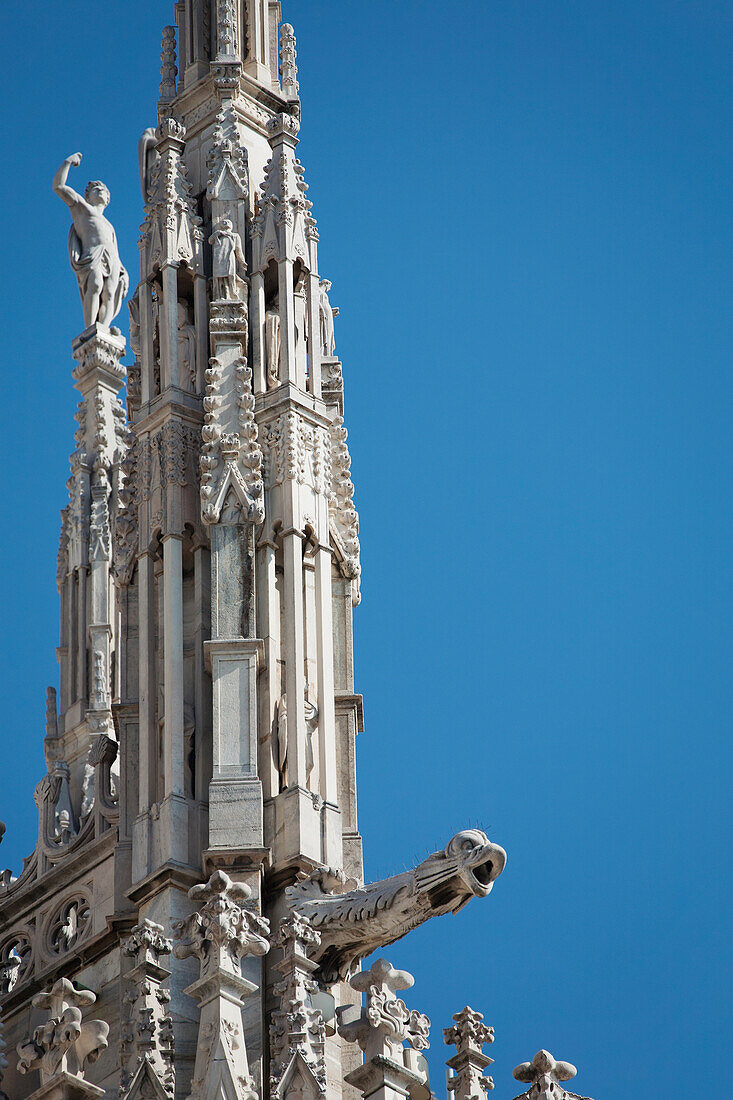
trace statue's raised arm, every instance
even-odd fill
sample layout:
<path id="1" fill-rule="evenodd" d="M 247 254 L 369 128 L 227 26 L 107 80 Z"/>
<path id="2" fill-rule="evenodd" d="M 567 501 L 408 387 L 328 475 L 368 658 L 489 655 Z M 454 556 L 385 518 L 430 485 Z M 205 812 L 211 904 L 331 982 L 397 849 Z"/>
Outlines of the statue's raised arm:
<path id="1" fill-rule="evenodd" d="M 86 328 L 98 323 L 108 327 L 119 311 L 129 286 L 128 275 L 120 260 L 114 228 L 104 215 L 104 211 L 110 200 L 110 192 L 104 183 L 95 180 L 88 183 L 83 197 L 67 184 L 69 169 L 81 163 L 82 153 L 75 153 L 65 159 L 54 176 L 53 189 L 70 209 L 72 220 L 69 235 L 69 253 L 71 265 L 77 277 L 83 309 Z"/>
<path id="2" fill-rule="evenodd" d="M 82 160 L 82 154 L 78 152 L 71 155 L 65 159 L 57 171 L 54 177 L 52 186 L 54 191 L 67 205 L 71 206 L 76 203 L 83 201 L 81 196 L 72 188 L 67 185 L 67 180 L 69 171 L 72 166 L 79 166 Z"/>

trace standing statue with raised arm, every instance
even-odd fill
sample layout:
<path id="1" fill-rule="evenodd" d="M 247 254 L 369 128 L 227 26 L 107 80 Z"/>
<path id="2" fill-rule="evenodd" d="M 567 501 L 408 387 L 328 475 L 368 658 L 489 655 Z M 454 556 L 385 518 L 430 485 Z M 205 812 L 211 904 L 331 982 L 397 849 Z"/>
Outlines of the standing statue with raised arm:
<path id="1" fill-rule="evenodd" d="M 72 220 L 69 236 L 69 252 L 71 265 L 77 277 L 84 314 L 85 328 L 99 323 L 108 328 L 120 310 L 129 285 L 128 275 L 120 260 L 114 227 L 106 218 L 103 213 L 110 200 L 109 189 L 100 181 L 92 181 L 88 183 L 83 197 L 66 184 L 70 166 L 78 166 L 83 158 L 80 152 L 66 158 L 54 176 L 53 189 L 70 208 Z"/>

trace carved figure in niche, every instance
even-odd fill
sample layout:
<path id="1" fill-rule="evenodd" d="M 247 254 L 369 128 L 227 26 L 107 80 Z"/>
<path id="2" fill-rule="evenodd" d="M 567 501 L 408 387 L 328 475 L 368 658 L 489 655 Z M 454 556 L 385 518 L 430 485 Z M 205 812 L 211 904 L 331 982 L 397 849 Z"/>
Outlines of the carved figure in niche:
<path id="1" fill-rule="evenodd" d="M 195 708 L 190 704 L 184 702 L 184 742 L 187 766 L 187 796 L 195 799 L 196 775 L 196 729 Z"/>
<path id="2" fill-rule="evenodd" d="M 316 705 L 311 701 L 310 694 L 310 685 L 306 680 L 305 691 L 305 713 L 307 737 L 306 738 L 306 772 L 308 779 L 308 789 L 310 789 L 310 777 L 314 767 L 313 736 L 318 724 L 318 710 Z"/>
<path id="3" fill-rule="evenodd" d="M 239 234 L 234 230 L 232 221 L 224 218 L 210 235 L 209 242 L 213 248 L 213 260 L 212 271 L 214 283 L 214 298 L 221 300 L 233 300 L 239 298 L 237 271 L 241 269 L 242 275 L 246 274 L 246 262 Z"/>
<path id="4" fill-rule="evenodd" d="M 134 293 L 128 301 L 130 345 L 131 350 L 136 360 L 140 358 L 140 334 L 139 301 L 140 286 L 139 284 Z"/>
<path id="5" fill-rule="evenodd" d="M 330 306 L 328 295 L 332 285 L 329 280 L 321 279 L 319 283 L 319 307 L 320 329 L 321 348 L 323 356 L 330 358 L 335 357 L 335 338 L 333 321 L 339 310 Z"/>
<path id="6" fill-rule="evenodd" d="M 280 776 L 280 789 L 285 790 L 287 786 L 287 703 L 286 694 L 283 693 L 279 702 L 277 710 L 277 765 Z"/>
<path id="7" fill-rule="evenodd" d="M 156 133 L 155 128 L 149 127 L 142 134 L 138 143 L 138 153 L 140 184 L 144 203 L 148 202 L 151 188 L 153 171 L 160 159 L 156 146 Z"/>
<path id="8" fill-rule="evenodd" d="M 279 309 L 279 300 L 276 295 L 266 310 L 265 319 L 266 361 L 268 388 L 275 388 L 279 385 L 281 378 L 281 335 Z"/>
<path id="9" fill-rule="evenodd" d="M 177 305 L 178 352 L 179 364 L 179 376 L 182 388 L 195 393 L 196 387 L 196 331 L 191 319 L 188 303 L 184 300 L 179 299 Z"/>
<path id="10" fill-rule="evenodd" d="M 160 287 L 157 284 L 153 283 L 151 290 L 152 323 L 153 335 L 153 391 L 156 396 L 161 393 L 160 344 L 160 326 L 159 321 L 160 315 L 161 293 Z"/>
<path id="11" fill-rule="evenodd" d="M 53 190 L 70 208 L 72 220 L 69 236 L 69 252 L 71 265 L 77 277 L 86 327 L 99 323 L 108 327 L 119 311 L 129 286 L 128 275 L 120 260 L 115 231 L 103 212 L 110 200 L 110 191 L 101 181 L 92 181 L 88 183 L 83 197 L 66 184 L 70 168 L 81 163 L 82 153 L 75 153 L 64 160 L 53 178 Z"/>

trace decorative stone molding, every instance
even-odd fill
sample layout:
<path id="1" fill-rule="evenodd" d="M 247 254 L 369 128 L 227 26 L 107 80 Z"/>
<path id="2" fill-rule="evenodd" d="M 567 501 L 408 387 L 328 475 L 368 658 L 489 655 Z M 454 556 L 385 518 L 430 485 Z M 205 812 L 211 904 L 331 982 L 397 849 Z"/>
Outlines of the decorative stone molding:
<path id="1" fill-rule="evenodd" d="M 355 587 L 355 602 L 358 602 L 358 580 L 361 570 L 359 557 L 360 549 L 358 534 L 359 528 L 358 515 L 353 503 L 354 487 L 350 474 L 351 461 L 347 443 L 347 433 L 341 416 L 336 416 L 330 429 L 331 475 L 331 490 L 329 504 L 332 536 L 336 545 L 338 566 L 343 576 L 353 582 Z"/>
<path id="2" fill-rule="evenodd" d="M 117 329 L 113 331 L 100 324 L 96 323 L 86 330 L 72 342 L 72 353 L 77 364 L 72 373 L 74 379 L 83 393 L 85 380 L 97 372 L 105 382 L 119 390 L 125 382 L 126 369 L 121 360 L 125 352 L 125 341 Z M 81 424 L 79 430 L 84 431 Z"/>
<path id="3" fill-rule="evenodd" d="M 520 1082 L 530 1083 L 531 1087 L 515 1100 L 591 1100 L 575 1093 L 569 1092 L 562 1087 L 562 1083 L 575 1077 L 577 1073 L 576 1067 L 570 1063 L 562 1061 L 556 1061 L 548 1051 L 542 1049 L 534 1056 L 533 1061 L 522 1063 L 513 1070 L 513 1077 Z"/>
<path id="4" fill-rule="evenodd" d="M 315 252 L 310 245 L 318 240 L 316 221 L 312 214 L 312 202 L 305 197 L 309 186 L 305 182 L 303 165 L 294 155 L 300 123 L 295 115 L 282 113 L 272 116 L 267 123 L 268 139 L 272 148 L 272 155 L 266 166 L 263 187 L 257 201 L 257 212 L 251 226 L 253 272 L 262 272 L 271 260 L 300 260 L 308 271 L 317 271 Z"/>
<path id="5" fill-rule="evenodd" d="M 240 959 L 246 955 L 263 956 L 269 949 L 269 922 L 245 905 L 252 892 L 245 884 L 234 883 L 224 872 L 216 870 L 206 883 L 192 887 L 188 896 L 192 901 L 203 902 L 202 909 L 184 920 L 173 922 L 173 935 L 178 942 L 174 948 L 176 958 L 197 957 L 200 962 L 200 978 L 185 990 L 200 1005 L 200 1023 L 193 1078 L 189 1100 L 207 1100 L 214 1096 L 224 1096 L 231 1100 L 257 1100 L 254 1081 L 250 1074 L 242 1020 L 243 998 L 258 988 L 241 976 Z"/>
<path id="6" fill-rule="evenodd" d="M 200 463 L 201 473 L 201 515 L 204 523 L 210 525 L 220 521 L 225 501 L 232 495 L 237 504 L 229 521 L 257 525 L 264 520 L 264 486 L 262 478 L 263 459 L 254 412 L 255 401 L 252 392 L 252 373 L 243 357 L 230 364 L 224 364 L 214 356 L 206 372 L 205 421 L 202 431 L 203 444 Z M 232 373 L 234 382 L 236 421 L 231 416 L 225 396 Z M 227 431 L 230 426 L 238 430 Z"/>
<path id="7" fill-rule="evenodd" d="M 320 937 L 307 920 L 295 913 L 280 923 L 273 945 L 282 949 L 283 958 L 275 967 L 284 978 L 274 986 L 274 992 L 280 1002 L 280 1008 L 272 1013 L 270 1029 L 270 1097 L 285 1097 L 293 1088 L 293 1078 L 298 1075 L 300 1091 L 303 1095 L 314 1096 L 325 1094 L 326 1084 L 325 1045 L 325 1025 L 320 1011 L 312 1007 L 312 996 L 318 992 L 318 985 L 312 976 L 318 965 L 309 958 L 309 950 L 320 943 Z"/>
<path id="8" fill-rule="evenodd" d="M 203 236 L 200 217 L 196 212 L 196 206 L 183 157 L 186 130 L 183 124 L 175 118 L 168 117 L 161 120 L 156 132 L 156 147 L 160 156 L 153 168 L 148 201 L 145 207 L 145 220 L 141 228 L 140 248 L 144 251 L 146 274 L 151 275 L 155 269 L 168 264 L 186 263 L 198 272 L 201 267 Z"/>
<path id="9" fill-rule="evenodd" d="M 458 911 L 473 897 L 487 897 L 506 862 L 506 854 L 501 847 L 490 842 L 482 831 L 470 828 L 455 835 L 445 849 L 434 853 L 412 870 L 362 887 L 332 869 L 318 869 L 285 891 L 290 911 L 306 917 L 321 936 L 321 943 L 312 953 L 319 966 L 318 979 L 329 984 L 347 977 L 361 960 L 377 949 L 393 942 L 432 917 Z"/>
<path id="10" fill-rule="evenodd" d="M 204 903 L 201 909 L 184 920 L 173 922 L 173 937 L 178 941 L 172 953 L 178 958 L 196 957 L 201 961 L 202 975 L 212 973 L 218 969 L 235 974 L 240 974 L 239 958 L 246 955 L 262 956 L 269 951 L 269 922 L 259 914 L 245 907 L 245 903 L 251 896 L 251 890 L 246 884 L 234 883 L 223 871 L 215 870 L 206 883 L 192 887 L 187 894 L 191 900 Z"/>
<path id="11" fill-rule="evenodd" d="M 125 976 L 123 1002 L 124 1018 L 121 1029 L 121 1059 L 120 1100 L 133 1100 L 151 1097 L 172 1098 L 175 1090 L 174 1047 L 173 1021 L 168 1009 L 170 994 L 161 984 L 171 973 L 160 964 L 161 957 L 170 954 L 172 947 L 171 941 L 164 937 L 162 927 L 147 919 L 132 928 L 130 936 L 122 945 L 122 954 L 135 960 L 135 965 Z"/>
<path id="12" fill-rule="evenodd" d="M 175 26 L 165 26 L 162 33 L 161 50 L 161 80 L 159 88 L 159 104 L 166 104 L 175 98 L 177 70 L 176 59 L 176 37 Z"/>
<path id="13" fill-rule="evenodd" d="M 206 195 L 210 202 L 235 203 L 240 200 L 246 200 L 249 192 L 247 153 L 240 140 L 236 113 L 231 101 L 227 100 L 216 114 L 216 125 L 213 132 L 213 144 L 206 161 L 208 173 Z M 223 212 L 231 216 L 235 210 L 228 209 Z M 240 233 L 242 227 L 233 219 Z"/>
<path id="14" fill-rule="evenodd" d="M 456 1054 L 446 1061 L 453 1074 L 447 1078 L 447 1090 L 453 1093 L 454 1100 L 482 1100 L 482 1094 L 495 1088 L 493 1080 L 490 1076 L 484 1076 L 483 1072 L 494 1060 L 483 1053 L 483 1045 L 494 1042 L 494 1028 L 484 1025 L 482 1014 L 467 1006 L 453 1017 L 454 1025 L 443 1032 L 445 1044 L 456 1046 Z"/>
<path id="15" fill-rule="evenodd" d="M 282 23 L 280 30 L 280 72 L 284 97 L 290 101 L 298 99 L 299 87 L 297 80 L 296 47 L 296 41 L 293 27 L 287 23 Z"/>
<path id="16" fill-rule="evenodd" d="M 378 1055 L 393 1060 L 401 1061 L 403 1045 L 407 1041 L 413 1049 L 422 1050 L 429 1048 L 430 1021 L 426 1016 L 414 1010 L 409 1010 L 402 1000 L 396 998 L 396 992 L 414 986 L 414 977 L 406 971 L 396 970 L 384 957 L 375 961 L 369 970 L 355 974 L 348 981 L 353 989 L 366 994 L 366 1006 L 361 1011 L 358 1019 L 342 1023 L 339 1027 L 339 1034 L 348 1042 L 358 1042 L 367 1062 Z"/>
<path id="17" fill-rule="evenodd" d="M 82 1021 L 82 1008 L 93 1005 L 97 997 L 92 991 L 78 991 L 68 979 L 60 978 L 49 991 L 37 994 L 31 1002 L 34 1007 L 48 1010 L 49 1020 L 34 1030 L 33 1034 L 16 1047 L 19 1056 L 18 1069 L 22 1074 L 35 1070 L 40 1070 L 43 1095 L 53 1095 L 46 1087 L 58 1080 L 59 1086 L 68 1085 L 67 1078 L 83 1080 L 86 1063 L 93 1063 L 108 1044 L 109 1024 L 100 1020 Z M 104 1091 L 87 1085 L 86 1095 L 102 1096 Z M 61 1087 L 56 1096 L 66 1095 Z"/>

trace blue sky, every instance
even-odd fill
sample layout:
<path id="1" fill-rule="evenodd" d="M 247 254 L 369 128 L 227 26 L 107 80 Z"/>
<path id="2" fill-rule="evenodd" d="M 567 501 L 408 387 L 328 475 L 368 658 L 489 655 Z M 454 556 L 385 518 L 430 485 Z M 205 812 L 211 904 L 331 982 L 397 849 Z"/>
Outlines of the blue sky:
<path id="1" fill-rule="evenodd" d="M 578 1065 L 577 1092 L 633 1099 L 718 1088 L 730 1035 L 731 625 L 731 311 L 733 123 L 730 50 L 733 7 L 710 0 L 491 0 L 462 4 L 285 0 L 284 13 L 297 30 L 303 118 L 301 152 L 320 231 L 319 266 L 332 283 L 363 548 L 363 604 L 355 614 L 357 687 L 365 696 L 366 732 L 359 738 L 359 807 L 368 876 L 391 874 L 447 842 L 457 828 L 478 824 L 509 851 L 508 865 L 490 898 L 422 928 L 385 953 L 417 979 L 406 1000 L 433 1018 L 432 1085 L 442 1095 L 443 1027 L 468 1002 L 495 1025 L 495 1097 L 516 1095 L 511 1068 L 543 1046 Z M 135 272 L 140 211 L 136 139 L 154 121 L 160 33 L 173 8 L 162 0 L 131 0 L 123 7 L 69 1 L 47 7 L 31 30 L 21 5 L 6 5 L 3 204 L 6 243 L 0 440 L 6 517 L 0 552 L 4 630 L 0 639 L 4 700 L 0 731 L 0 815 L 9 825 L 0 860 L 16 869 L 35 842 L 34 784 L 41 776 L 45 685 L 56 681 L 57 607 L 54 561 L 74 426 L 70 342 L 81 327 L 81 310 L 66 254 L 67 212 L 49 188 L 56 166 L 71 151 L 85 152 L 79 179 L 104 178 L 125 264 Z"/>

